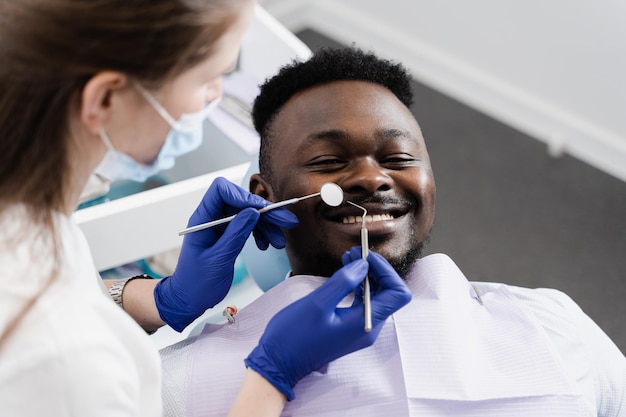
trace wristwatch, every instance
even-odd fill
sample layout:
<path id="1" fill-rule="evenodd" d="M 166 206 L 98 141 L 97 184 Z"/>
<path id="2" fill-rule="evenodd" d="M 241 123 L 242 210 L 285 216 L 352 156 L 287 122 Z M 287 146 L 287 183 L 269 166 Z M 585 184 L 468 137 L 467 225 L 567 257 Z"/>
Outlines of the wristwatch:
<path id="1" fill-rule="evenodd" d="M 108 292 L 112 299 L 123 309 L 123 296 L 122 298 L 124 288 L 127 283 L 135 279 L 153 279 L 152 277 L 146 274 L 142 274 L 125 279 L 119 280 L 109 287 Z"/>

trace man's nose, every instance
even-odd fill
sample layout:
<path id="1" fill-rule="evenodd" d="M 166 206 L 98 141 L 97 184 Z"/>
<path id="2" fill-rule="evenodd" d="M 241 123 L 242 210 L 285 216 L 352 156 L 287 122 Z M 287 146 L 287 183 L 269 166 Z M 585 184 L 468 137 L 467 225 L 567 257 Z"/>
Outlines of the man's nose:
<path id="1" fill-rule="evenodd" d="M 392 178 L 388 175 L 387 170 L 380 165 L 374 158 L 364 158 L 361 160 L 353 162 L 351 168 L 341 183 L 342 188 L 348 193 L 359 193 L 372 194 L 376 192 L 391 190 L 392 182 Z"/>

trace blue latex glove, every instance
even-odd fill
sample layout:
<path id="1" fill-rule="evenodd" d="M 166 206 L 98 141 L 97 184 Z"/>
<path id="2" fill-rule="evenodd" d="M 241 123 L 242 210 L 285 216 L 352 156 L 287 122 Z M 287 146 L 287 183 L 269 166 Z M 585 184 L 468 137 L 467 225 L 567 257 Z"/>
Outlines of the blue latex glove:
<path id="1" fill-rule="evenodd" d="M 285 239 L 281 229 L 295 227 L 298 223 L 296 216 L 284 208 L 274 209 L 260 215 L 257 210 L 271 203 L 258 196 L 250 193 L 221 177 L 213 182 L 189 220 L 188 225 L 193 226 L 237 213 L 236 217 L 229 223 L 186 234 L 184 238 L 176 269 L 173 275 L 162 279 L 156 286 L 154 292 L 155 300 L 161 319 L 177 331 L 181 331 L 194 320 L 223 299 L 232 285 L 235 261 L 250 234 L 254 230 L 257 245 L 262 249 L 266 249 L 270 244 L 278 249 L 284 247 Z"/>
<path id="2" fill-rule="evenodd" d="M 409 302 L 412 296 L 410 290 L 387 261 L 378 254 L 370 253 L 367 261 L 357 259 L 349 263 L 339 270 L 326 282 L 310 294 L 286 307 L 275 315 L 268 324 L 257 346 L 244 361 L 246 365 L 264 377 L 290 400 L 294 398 L 293 388 L 300 379 L 335 359 L 373 344 L 377 337 L 387 317 Z M 372 331 L 364 332 L 364 310 L 362 300 L 357 297 L 350 308 L 338 308 L 337 305 L 345 296 L 359 287 L 368 271 L 369 262 L 369 277 L 377 282 L 377 290 L 372 295 L 371 301 L 372 315 Z"/>

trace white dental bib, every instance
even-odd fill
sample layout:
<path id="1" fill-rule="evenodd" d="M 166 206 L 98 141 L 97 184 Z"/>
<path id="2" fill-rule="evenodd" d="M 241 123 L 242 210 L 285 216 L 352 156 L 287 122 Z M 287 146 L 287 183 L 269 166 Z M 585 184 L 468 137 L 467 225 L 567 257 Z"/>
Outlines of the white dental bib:
<path id="1" fill-rule="evenodd" d="M 296 398 L 285 406 L 282 416 L 513 416 L 556 417 L 593 415 L 581 392 L 569 379 L 558 355 L 542 327 L 504 284 L 480 296 L 447 255 L 436 254 L 419 260 L 408 281 L 413 294 L 411 303 L 389 318 L 374 345 L 339 359 L 304 378 L 295 387 Z M 255 346 L 269 319 L 283 307 L 309 293 L 323 283 L 325 277 L 297 276 L 282 282 L 237 314 L 236 323 L 222 326 L 207 326 L 192 347 L 188 370 L 190 377 L 187 408 L 192 416 L 226 415 L 236 396 L 245 372 L 243 360 Z"/>

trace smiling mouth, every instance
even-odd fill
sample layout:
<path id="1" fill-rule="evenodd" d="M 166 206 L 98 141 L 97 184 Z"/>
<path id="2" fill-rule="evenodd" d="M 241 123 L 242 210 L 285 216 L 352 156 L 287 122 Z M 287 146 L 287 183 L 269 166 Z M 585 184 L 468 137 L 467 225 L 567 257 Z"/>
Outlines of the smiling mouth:
<path id="1" fill-rule="evenodd" d="M 369 223 L 379 221 L 391 220 L 395 218 L 392 214 L 386 213 L 381 214 L 367 215 L 365 217 L 365 224 Z M 346 216 L 342 218 L 341 222 L 344 224 L 363 223 L 363 216 Z"/>

